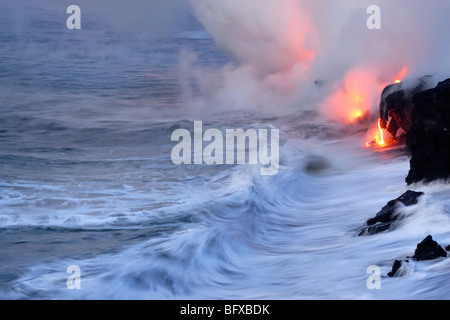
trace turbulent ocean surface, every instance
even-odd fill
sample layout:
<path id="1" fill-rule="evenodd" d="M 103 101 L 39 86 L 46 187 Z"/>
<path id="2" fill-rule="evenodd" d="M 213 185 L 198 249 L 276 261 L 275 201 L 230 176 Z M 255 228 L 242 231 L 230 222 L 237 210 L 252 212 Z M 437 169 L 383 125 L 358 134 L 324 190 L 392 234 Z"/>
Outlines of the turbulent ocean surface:
<path id="1" fill-rule="evenodd" d="M 5 3 L 0 10 L 0 299 L 446 299 L 450 297 L 450 258 L 414 263 L 414 273 L 404 278 L 387 278 L 394 260 L 413 255 L 417 244 L 429 234 L 442 245 L 450 244 L 450 185 L 439 183 L 407 187 L 404 181 L 409 169 L 409 159 L 400 149 L 386 150 L 363 148 L 366 128 L 327 122 L 312 112 L 299 109 L 280 116 L 267 116 L 256 111 L 222 110 L 202 117 L 189 107 L 191 96 L 187 95 L 180 57 L 187 52 L 197 55 L 199 62 L 210 69 L 221 68 L 232 60 L 214 42 L 196 21 L 188 19 L 163 38 L 152 37 L 132 29 L 115 30 L 113 26 L 96 22 L 93 16 L 83 15 L 83 30 L 73 31 L 65 27 L 66 11 L 28 5 L 24 11 Z M 257 128 L 269 126 L 280 129 L 280 170 L 274 176 L 261 176 L 258 165 L 173 165 L 171 133 L 178 128 L 193 129 L 193 120 L 203 120 L 205 128 Z M 396 198 L 409 189 L 426 192 L 417 205 L 403 209 L 406 217 L 396 230 L 357 238 L 358 229 L 390 200 Z M 81 289 L 67 289 L 67 267 L 75 264 L 81 269 Z M 371 290 L 367 286 L 367 268 L 372 265 L 381 267 L 381 289 Z M 190 91 L 201 97 L 204 93 L 194 87 Z"/>

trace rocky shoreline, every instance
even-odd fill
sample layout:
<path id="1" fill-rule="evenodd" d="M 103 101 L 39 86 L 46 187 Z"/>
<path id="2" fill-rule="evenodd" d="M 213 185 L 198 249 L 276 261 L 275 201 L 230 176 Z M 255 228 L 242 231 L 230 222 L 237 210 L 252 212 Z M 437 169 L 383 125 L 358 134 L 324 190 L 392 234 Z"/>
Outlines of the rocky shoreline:
<path id="1" fill-rule="evenodd" d="M 428 76 L 416 80 L 388 86 L 383 91 L 380 102 L 380 110 L 381 126 L 386 129 L 395 140 L 399 136 L 399 131 L 403 131 L 406 138 L 406 147 L 410 156 L 410 170 L 405 180 L 408 185 L 418 182 L 428 183 L 437 180 L 445 180 L 450 178 L 450 79 L 445 80 L 432 87 L 432 78 Z"/>
<path id="2" fill-rule="evenodd" d="M 380 107 L 381 126 L 387 130 L 394 139 L 399 139 L 399 133 L 406 138 L 406 148 L 410 158 L 410 169 L 405 180 L 408 186 L 418 182 L 426 184 L 436 180 L 447 181 L 450 177 L 450 79 L 438 83 L 434 88 L 431 77 L 426 76 L 419 79 L 405 83 L 391 85 L 385 88 L 381 96 Z M 390 201 L 373 217 L 367 220 L 357 233 L 358 236 L 369 236 L 383 232 L 393 231 L 405 217 L 400 214 L 401 208 L 416 205 L 425 193 L 409 190 L 397 198 Z M 414 262 L 445 258 L 449 257 L 450 245 L 444 247 L 434 240 L 433 236 L 429 235 L 418 244 L 413 256 L 400 260 L 395 260 L 391 270 L 387 275 L 391 277 L 403 277 L 414 273 Z"/>
<path id="3" fill-rule="evenodd" d="M 450 249 L 450 244 L 445 249 L 433 239 L 431 235 L 428 235 L 422 242 L 418 243 L 415 251 L 413 257 L 408 257 L 403 260 L 395 260 L 393 264 L 392 269 L 387 275 L 390 277 L 401 277 L 409 275 L 413 273 L 414 267 L 411 260 L 416 261 L 421 261 L 432 260 L 440 258 L 448 258 L 448 252 Z"/>
<path id="4" fill-rule="evenodd" d="M 403 218 L 398 213 L 398 209 L 402 206 L 409 206 L 414 205 L 418 203 L 419 199 L 424 193 L 409 190 L 396 199 L 390 201 L 377 213 L 375 217 L 368 219 L 363 227 L 359 231 L 358 236 L 371 235 L 388 230 L 392 230 L 396 227 L 397 222 Z"/>

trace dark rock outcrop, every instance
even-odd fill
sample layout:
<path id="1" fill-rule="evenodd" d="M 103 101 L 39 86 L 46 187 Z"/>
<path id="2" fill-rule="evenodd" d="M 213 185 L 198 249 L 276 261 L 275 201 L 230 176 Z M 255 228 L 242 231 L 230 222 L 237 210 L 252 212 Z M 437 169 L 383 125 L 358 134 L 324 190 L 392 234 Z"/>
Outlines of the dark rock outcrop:
<path id="1" fill-rule="evenodd" d="M 409 275 L 412 273 L 414 269 L 412 265 L 408 259 L 404 260 L 395 260 L 391 270 L 387 275 L 390 277 L 401 277 Z"/>
<path id="2" fill-rule="evenodd" d="M 427 183 L 436 180 L 450 178 L 450 78 L 435 85 L 435 82 L 431 76 L 426 76 L 419 79 L 388 86 L 382 92 L 380 103 L 380 110 L 381 126 L 387 130 L 395 140 L 398 135 L 399 129 L 402 129 L 406 139 L 406 147 L 411 157 L 410 162 L 410 170 L 405 180 L 408 185 L 417 182 Z"/>
<path id="3" fill-rule="evenodd" d="M 371 235 L 390 229 L 393 222 L 397 221 L 399 219 L 397 214 L 398 205 L 402 204 L 405 206 L 410 206 L 418 203 L 418 198 L 424 194 L 423 192 L 417 192 L 408 190 L 398 198 L 390 201 L 377 213 L 375 217 L 371 218 L 366 221 L 366 225 L 360 231 L 358 235 Z"/>
<path id="4" fill-rule="evenodd" d="M 434 241 L 431 235 L 428 235 L 422 242 L 418 243 L 413 257 L 411 258 L 416 261 L 420 261 L 431 260 L 443 257 L 446 258 L 447 256 L 447 250 L 450 249 L 450 245 L 446 247 L 446 250 L 444 250 L 441 245 Z M 390 277 L 401 277 L 406 276 L 413 273 L 414 269 L 412 264 L 408 258 L 404 260 L 395 260 L 391 271 L 387 275 Z"/>
<path id="5" fill-rule="evenodd" d="M 441 257 L 447 257 L 447 253 L 446 252 L 437 242 L 433 240 L 431 235 L 428 235 L 422 242 L 418 244 L 414 254 L 413 259 L 417 260 L 418 261 L 430 260 L 435 259 Z"/>
<path id="6" fill-rule="evenodd" d="M 450 176 L 450 79 L 440 83 L 433 89 L 425 90 L 414 95 L 413 100 L 414 107 L 412 111 L 412 121 L 410 129 L 407 133 L 407 147 L 411 155 L 410 164 L 410 170 L 405 182 L 409 184 L 420 181 L 429 182 L 439 179 L 448 179 Z"/>
<path id="7" fill-rule="evenodd" d="M 395 140 L 397 137 L 397 133 L 400 128 L 405 132 L 408 132 L 411 126 L 412 120 L 412 113 L 414 108 L 413 101 L 413 96 L 417 93 L 432 87 L 432 79 L 430 76 L 426 76 L 419 79 L 390 85 L 383 90 L 380 101 L 380 110 L 381 126 L 386 129 Z"/>

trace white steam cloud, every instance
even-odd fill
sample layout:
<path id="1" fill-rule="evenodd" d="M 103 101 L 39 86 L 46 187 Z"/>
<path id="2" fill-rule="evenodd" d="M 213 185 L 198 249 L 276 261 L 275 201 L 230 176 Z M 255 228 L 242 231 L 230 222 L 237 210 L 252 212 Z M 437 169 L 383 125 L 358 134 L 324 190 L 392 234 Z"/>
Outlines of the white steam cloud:
<path id="1" fill-rule="evenodd" d="M 438 75 L 441 80 L 450 75 L 450 61 L 447 57 L 450 47 L 450 42 L 445 40 L 445 33 L 449 26 L 447 15 L 450 10 L 450 2 L 446 0 L 435 0 L 431 3 L 423 0 L 405 0 L 401 1 L 383 0 L 372 1 L 350 0 L 343 1 L 329 0 L 310 1 L 306 0 L 189 0 L 192 12 L 218 44 L 233 56 L 237 62 L 226 66 L 220 72 L 193 67 L 195 58 L 187 54 L 182 57 L 183 71 L 188 72 L 190 81 L 195 81 L 200 90 L 211 93 L 208 102 L 198 100 L 197 103 L 213 103 L 215 107 L 231 109 L 254 108 L 265 111 L 289 112 L 298 109 L 313 107 L 317 108 L 332 119 L 346 121 L 352 113 L 376 113 L 380 94 L 385 85 L 392 83 L 399 77 L 403 80 L 430 74 Z M 374 3 L 381 8 L 381 30 L 369 30 L 365 24 L 370 15 L 365 10 Z"/>

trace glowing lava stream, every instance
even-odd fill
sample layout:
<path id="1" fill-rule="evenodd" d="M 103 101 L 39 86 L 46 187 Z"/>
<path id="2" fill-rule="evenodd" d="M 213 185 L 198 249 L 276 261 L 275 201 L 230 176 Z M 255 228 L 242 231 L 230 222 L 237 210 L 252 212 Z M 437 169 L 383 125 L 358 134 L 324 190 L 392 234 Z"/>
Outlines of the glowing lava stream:
<path id="1" fill-rule="evenodd" d="M 380 145 L 384 145 L 385 143 L 384 138 L 383 131 L 381 127 L 381 123 L 382 119 L 380 118 L 379 117 L 378 126 L 380 133 L 380 141 L 377 143 Z"/>
<path id="2" fill-rule="evenodd" d="M 384 139 L 384 134 L 382 126 L 381 128 L 381 123 L 382 121 L 380 117 L 377 124 L 377 126 L 372 127 L 369 131 L 367 138 L 368 139 L 366 143 L 365 142 L 365 147 L 369 148 L 376 145 L 382 147 L 388 146 L 385 140 Z"/>
<path id="3" fill-rule="evenodd" d="M 378 126 L 379 136 L 378 138 L 378 133 L 375 133 L 375 129 L 376 128 L 372 127 L 374 129 L 370 129 L 369 132 L 374 132 L 373 134 L 374 136 L 373 140 L 368 140 L 365 145 L 366 147 L 370 147 L 375 144 L 379 145 L 380 146 L 386 146 L 386 142 L 384 139 L 384 135 L 382 125 L 381 127 L 382 120 L 380 117 L 378 120 Z M 397 84 L 401 83 L 408 72 L 408 67 L 404 66 L 399 73 L 395 78 L 394 83 Z"/>

